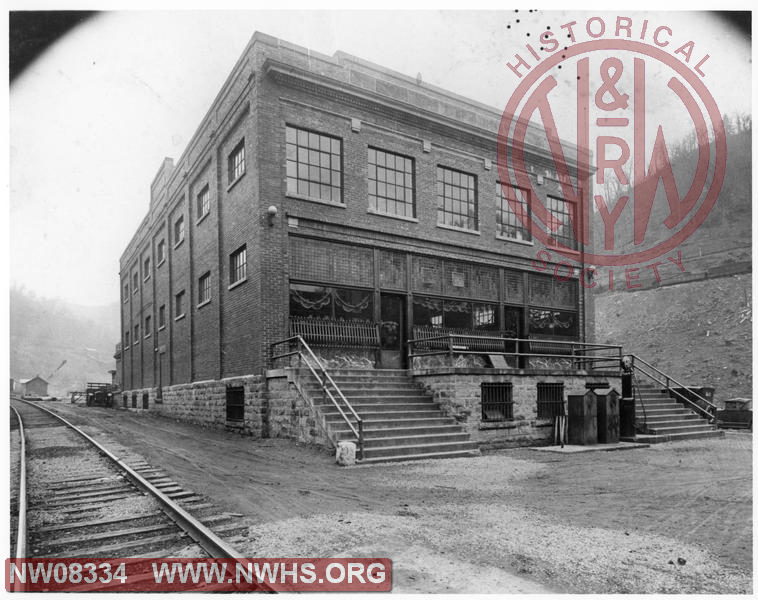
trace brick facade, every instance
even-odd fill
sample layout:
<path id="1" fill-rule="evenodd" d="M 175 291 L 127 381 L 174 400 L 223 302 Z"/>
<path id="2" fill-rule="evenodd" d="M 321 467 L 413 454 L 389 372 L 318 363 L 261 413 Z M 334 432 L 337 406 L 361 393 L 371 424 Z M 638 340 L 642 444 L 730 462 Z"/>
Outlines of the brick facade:
<path id="1" fill-rule="evenodd" d="M 544 246 L 498 237 L 496 213 L 498 182 L 496 135 L 500 116 L 496 110 L 341 53 L 330 58 L 256 32 L 178 161 L 165 159 L 151 186 L 150 211 L 121 257 L 122 323 L 121 377 L 125 391 L 161 388 L 194 397 L 190 383 L 262 375 L 271 343 L 289 334 L 290 282 L 359 288 L 373 295 L 373 320 L 380 321 L 382 294 L 392 292 L 403 300 L 408 337 L 414 295 L 437 296 L 496 304 L 501 324 L 508 307 L 521 310 L 519 334 L 528 334 L 529 279 L 541 263 L 551 277 L 560 256 L 548 248 L 551 258 L 542 263 L 535 262 Z M 341 145 L 341 203 L 320 201 L 287 191 L 287 126 L 338 138 Z M 368 203 L 368 148 L 376 148 L 413 159 L 413 217 L 377 213 Z M 438 225 L 437 167 L 462 171 L 475 177 L 478 203 L 477 231 Z M 528 161 L 529 175 L 540 198 L 561 193 L 552 163 L 536 136 Z M 571 310 L 577 321 L 576 339 L 593 341 L 594 310 L 589 292 L 580 285 L 575 267 L 570 283 L 575 294 L 572 306 L 551 307 Z M 247 258 L 245 279 L 231 285 L 230 256 L 245 245 Z M 245 170 L 234 177 L 230 172 L 230 161 L 242 143 Z M 208 300 L 199 302 L 199 280 L 209 273 L 211 291 Z M 210 212 L 201 216 L 198 211 L 198 196 L 207 186 Z M 448 279 L 418 284 L 423 272 L 427 278 L 434 270 Z M 183 218 L 184 240 L 176 240 L 176 222 Z M 512 297 L 513 281 L 520 282 L 522 297 Z M 146 338 L 145 317 L 150 316 L 152 333 Z M 183 292 L 181 314 L 177 314 L 177 294 Z M 162 412 L 175 400 L 165 397 Z M 140 284 L 135 294 L 133 283 L 135 273 Z M 165 307 L 165 324 L 161 324 L 161 307 Z M 140 340 L 133 339 L 138 324 Z"/>

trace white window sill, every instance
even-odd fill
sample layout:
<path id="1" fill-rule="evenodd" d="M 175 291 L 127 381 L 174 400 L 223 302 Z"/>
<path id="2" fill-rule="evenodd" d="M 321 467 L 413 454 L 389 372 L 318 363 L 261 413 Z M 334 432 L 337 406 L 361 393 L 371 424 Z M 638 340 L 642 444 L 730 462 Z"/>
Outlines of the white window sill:
<path id="1" fill-rule="evenodd" d="M 200 223 L 206 219 L 210 213 L 210 211 L 209 211 L 205 213 L 200 217 L 198 218 L 196 222 L 196 226 L 200 225 Z"/>
<path id="2" fill-rule="evenodd" d="M 444 224 L 437 223 L 436 226 L 439 228 L 455 231 L 472 235 L 482 236 L 480 231 L 463 228 Z"/>
<path id="3" fill-rule="evenodd" d="M 185 318 L 185 313 L 183 313 L 174 318 L 174 321 L 178 321 L 184 318 Z"/>
<path id="4" fill-rule="evenodd" d="M 146 339 L 150 338 L 151 336 L 151 334 L 147 334 L 143 337 Z"/>
<path id="5" fill-rule="evenodd" d="M 372 209 L 368 209 L 367 213 L 374 215 L 415 223 L 419 222 L 418 218 L 404 216 L 395 214 L 382 212 Z"/>
<path id="6" fill-rule="evenodd" d="M 197 305 L 197 309 L 199 309 L 211 303 L 211 299 L 209 299 Z"/>
<path id="7" fill-rule="evenodd" d="M 230 192 L 245 175 L 247 171 L 245 171 L 236 178 L 235 180 L 228 184 L 227 188 L 227 192 Z"/>
<path id="8" fill-rule="evenodd" d="M 228 290 L 231 290 L 239 286 L 247 281 L 247 277 L 245 277 L 228 286 Z"/>
<path id="9" fill-rule="evenodd" d="M 175 249 L 176 249 L 180 246 L 181 246 L 184 241 L 185 238 L 183 236 L 178 242 L 177 241 L 173 247 Z"/>
<path id="10" fill-rule="evenodd" d="M 334 202 L 325 200 L 318 198 L 292 192 L 287 192 L 286 197 L 294 199 L 302 200 L 315 203 L 333 207 L 345 209 L 346 207 L 343 202 Z"/>
<path id="11" fill-rule="evenodd" d="M 156 268 L 158 268 L 166 262 L 166 260 L 165 258 L 161 260 L 160 261 L 156 266 Z"/>
<path id="12" fill-rule="evenodd" d="M 159 332 L 165 329 L 167 327 L 164 325 L 160 326 L 159 326 L 158 330 Z"/>
<path id="13" fill-rule="evenodd" d="M 147 282 L 150 278 L 152 276 L 148 275 L 145 278 L 144 276 L 143 282 Z"/>
<path id="14" fill-rule="evenodd" d="M 496 235 L 496 239 L 508 242 L 529 246 L 534 246 L 534 241 L 532 240 L 530 241 L 513 238 L 501 235 Z"/>

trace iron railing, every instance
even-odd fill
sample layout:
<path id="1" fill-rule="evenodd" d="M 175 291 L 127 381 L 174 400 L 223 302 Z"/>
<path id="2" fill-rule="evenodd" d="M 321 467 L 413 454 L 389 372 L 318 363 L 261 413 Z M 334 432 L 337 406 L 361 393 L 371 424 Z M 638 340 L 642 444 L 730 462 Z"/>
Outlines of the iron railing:
<path id="1" fill-rule="evenodd" d="M 351 432 L 355 436 L 359 459 L 363 457 L 364 434 L 363 427 L 363 421 L 349 402 L 319 359 L 301 336 L 297 335 L 274 343 L 270 347 L 269 366 L 274 367 L 280 359 L 296 357 L 299 365 L 305 365 L 317 382 L 325 398 L 336 408 Z M 284 346 L 286 351 L 277 353 L 280 346 Z M 336 445 L 336 440 L 331 441 Z"/>
<path id="2" fill-rule="evenodd" d="M 596 370 L 604 367 L 615 372 L 619 369 L 623 353 L 621 345 L 594 344 L 575 341 L 569 341 L 541 338 L 507 338 L 503 337 L 448 333 L 408 340 L 408 350 L 409 364 L 413 366 L 413 359 L 424 356 L 469 354 L 480 355 L 500 355 L 504 357 L 513 357 L 518 365 L 522 357 L 569 359 L 573 367 L 579 369 L 583 368 Z"/>
<path id="3" fill-rule="evenodd" d="M 629 355 L 632 360 L 632 366 L 635 373 L 639 372 L 665 388 L 669 396 L 685 403 L 710 421 L 716 422 L 717 416 L 717 407 L 712 403 L 696 392 L 691 388 L 682 384 L 673 378 L 639 357 L 635 355 Z M 693 401 L 673 387 L 684 389 L 696 399 Z"/>

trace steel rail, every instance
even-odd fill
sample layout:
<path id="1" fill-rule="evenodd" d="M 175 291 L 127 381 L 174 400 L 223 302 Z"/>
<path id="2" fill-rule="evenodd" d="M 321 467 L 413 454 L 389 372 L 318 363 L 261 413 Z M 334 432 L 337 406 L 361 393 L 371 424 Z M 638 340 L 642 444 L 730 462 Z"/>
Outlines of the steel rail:
<path id="1" fill-rule="evenodd" d="M 225 558 L 234 560 L 246 569 L 248 563 L 242 561 L 243 557 L 239 552 L 220 538 L 212 531 L 171 499 L 119 458 L 83 431 L 58 414 L 38 404 L 19 400 L 45 412 L 54 417 L 78 434 L 119 467 L 137 487 L 156 499 L 166 514 L 199 545 L 208 553 L 211 558 Z M 262 591 L 274 591 L 264 584 L 258 584 Z"/>
<path id="2" fill-rule="evenodd" d="M 26 473 L 26 449 L 24 428 L 22 419 L 16 408 L 11 405 L 11 408 L 15 414 L 18 421 L 20 442 L 19 475 L 18 504 L 18 520 L 15 558 L 27 558 L 27 528 L 26 524 L 27 508 Z M 19 592 L 23 591 L 23 583 L 14 579 L 13 592 Z"/>

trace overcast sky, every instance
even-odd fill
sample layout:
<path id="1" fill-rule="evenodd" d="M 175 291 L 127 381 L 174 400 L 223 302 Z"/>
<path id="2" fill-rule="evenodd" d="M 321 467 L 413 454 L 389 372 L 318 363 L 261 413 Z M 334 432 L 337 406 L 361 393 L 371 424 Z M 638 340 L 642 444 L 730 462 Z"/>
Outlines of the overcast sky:
<path id="1" fill-rule="evenodd" d="M 93 306 L 119 300 L 118 258 L 148 210 L 150 183 L 165 155 L 178 159 L 254 31 L 258 30 L 330 55 L 338 49 L 415 77 L 419 72 L 425 81 L 503 109 L 519 80 L 505 66 L 549 25 L 555 32 L 566 21 L 587 19 L 587 12 L 495 12 L 177 12 L 103 13 L 76 29 L 55 44 L 26 70 L 10 87 L 10 280 L 41 295 Z M 751 113 L 751 71 L 749 43 L 720 20 L 706 13 L 623 13 L 639 23 L 647 18 L 673 29 L 673 43 L 695 41 L 694 59 L 709 54 L 705 80 L 722 113 Z M 685 132 L 665 119 L 673 138 Z M 616 14 L 595 13 L 614 21 Z"/>

